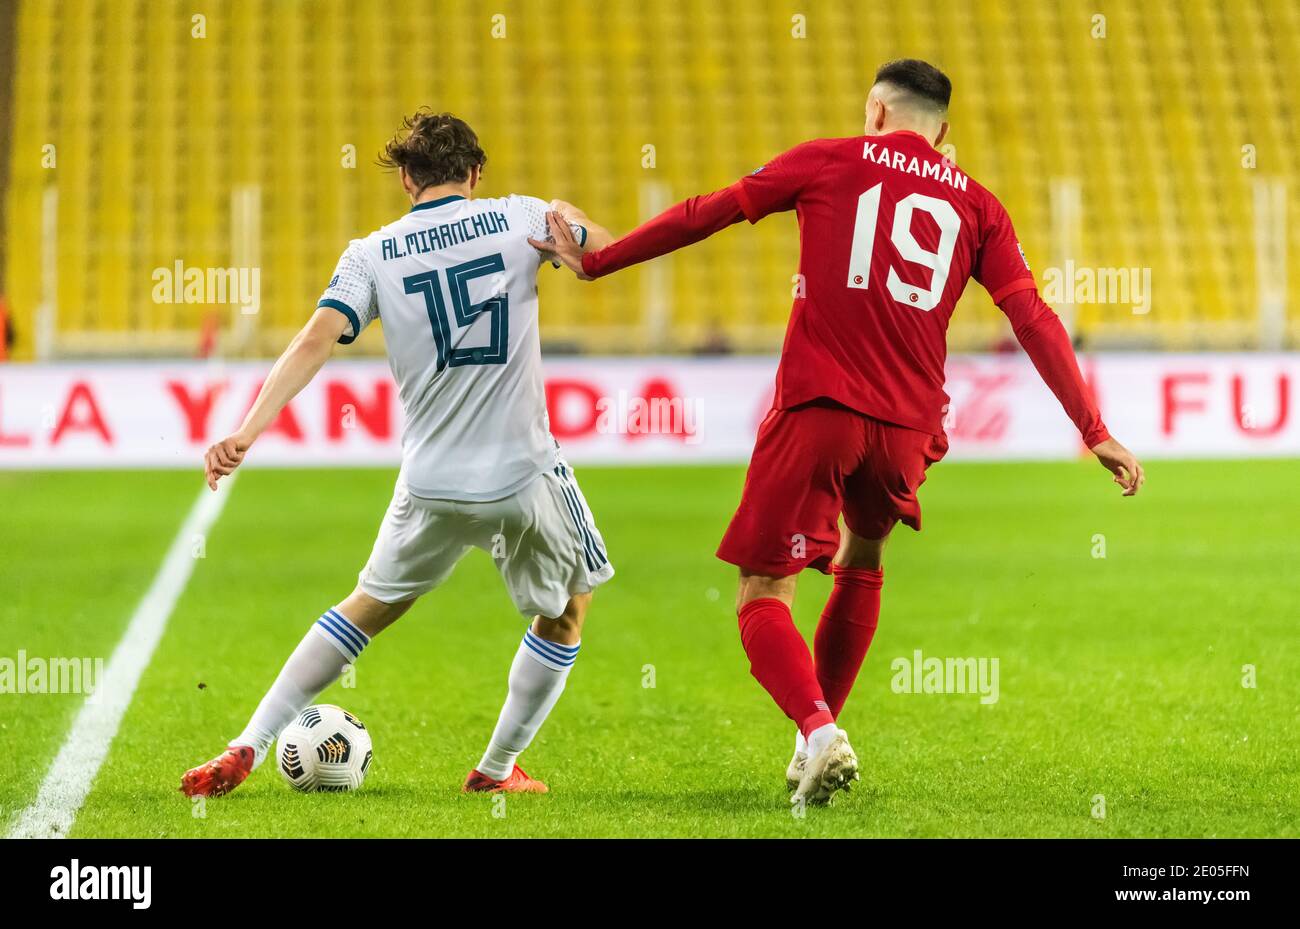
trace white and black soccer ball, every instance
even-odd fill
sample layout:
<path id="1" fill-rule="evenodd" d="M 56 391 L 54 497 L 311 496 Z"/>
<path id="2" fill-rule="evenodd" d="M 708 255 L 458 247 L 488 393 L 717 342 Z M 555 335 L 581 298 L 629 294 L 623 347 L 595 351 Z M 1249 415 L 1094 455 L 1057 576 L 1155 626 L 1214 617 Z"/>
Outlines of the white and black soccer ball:
<path id="1" fill-rule="evenodd" d="M 342 708 L 332 705 L 313 705 L 308 707 L 281 733 L 276 750 L 277 765 L 283 777 L 295 788 L 302 791 L 350 791 L 359 788 L 363 782 L 373 757 L 371 736 L 362 722 Z"/>

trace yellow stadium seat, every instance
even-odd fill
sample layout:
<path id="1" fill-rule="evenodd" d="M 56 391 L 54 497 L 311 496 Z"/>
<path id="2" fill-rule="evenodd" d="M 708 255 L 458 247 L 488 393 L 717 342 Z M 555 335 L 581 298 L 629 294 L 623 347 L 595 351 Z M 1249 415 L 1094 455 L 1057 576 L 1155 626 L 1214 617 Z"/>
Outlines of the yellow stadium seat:
<path id="1" fill-rule="evenodd" d="M 680 198 L 721 187 L 803 139 L 858 134 L 873 67 L 894 56 L 929 57 L 954 80 L 952 155 L 1006 203 L 1037 273 L 1069 259 L 1078 267 L 1151 269 L 1150 313 L 1112 302 L 1072 305 L 1066 315 L 1085 342 L 1185 348 L 1251 346 L 1257 330 L 1255 182 L 1285 180 L 1291 256 L 1300 252 L 1300 159 L 1293 102 L 1300 79 L 1300 10 L 1294 0 L 1124 0 L 1095 7 L 1070 0 L 928 0 L 867 6 L 816 0 L 792 6 L 755 0 L 506 0 L 486 6 L 475 2 L 211 0 L 198 8 L 170 0 L 25 0 L 17 20 L 11 171 L 7 186 L 5 283 L 18 322 L 17 358 L 35 357 L 43 300 L 56 353 L 188 353 L 215 319 L 226 355 L 273 354 L 308 316 L 347 240 L 378 227 L 406 206 L 395 180 L 374 166 L 375 155 L 403 115 L 422 105 L 454 111 L 474 125 L 490 158 L 481 194 L 523 193 L 573 201 L 618 233 Z M 590 286 L 562 274 L 543 274 L 543 330 L 548 343 L 603 352 L 688 351 L 722 336 L 739 351 L 772 351 L 780 345 L 798 249 L 793 217 L 774 217 L 754 228 L 731 229 L 688 251 Z M 190 267 L 257 265 L 262 289 L 258 309 L 155 302 L 153 275 L 179 261 Z M 970 287 L 953 320 L 949 338 L 956 349 L 985 349 L 1008 336 L 1006 324 L 978 287 Z M 1054 235 L 1053 194 L 1074 184 L 1080 207 L 1074 238 Z M 57 190 L 56 288 L 45 285 L 43 227 L 50 189 Z M 381 336 L 371 331 L 357 347 L 381 352 Z M 1300 273 L 1288 279 L 1290 306 L 1300 297 Z"/>

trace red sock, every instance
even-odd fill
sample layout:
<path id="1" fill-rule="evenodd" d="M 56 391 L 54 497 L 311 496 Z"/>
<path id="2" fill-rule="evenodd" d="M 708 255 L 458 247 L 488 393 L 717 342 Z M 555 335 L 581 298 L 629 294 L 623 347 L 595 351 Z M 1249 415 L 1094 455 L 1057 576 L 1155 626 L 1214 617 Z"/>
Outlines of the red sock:
<path id="1" fill-rule="evenodd" d="M 882 570 L 843 567 L 833 566 L 834 586 L 817 628 L 814 640 L 816 674 L 831 714 L 838 717 L 854 684 L 877 627 L 883 578 Z"/>
<path id="2" fill-rule="evenodd" d="M 805 736 L 820 726 L 835 722 L 822 694 L 807 645 L 794 623 L 789 608 L 777 598 L 763 598 L 748 602 L 739 610 L 739 623 L 742 643 L 750 661 L 752 674 L 781 708 L 799 727 Z"/>

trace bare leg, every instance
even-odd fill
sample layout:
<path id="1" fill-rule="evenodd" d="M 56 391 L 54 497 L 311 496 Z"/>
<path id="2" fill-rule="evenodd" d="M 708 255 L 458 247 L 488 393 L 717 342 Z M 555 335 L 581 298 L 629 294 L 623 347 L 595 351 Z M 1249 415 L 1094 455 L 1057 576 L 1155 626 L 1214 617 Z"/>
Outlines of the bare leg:
<path id="1" fill-rule="evenodd" d="M 883 551 L 889 536 L 878 539 L 868 539 L 858 536 L 845 526 L 841 526 L 841 544 L 833 561 L 836 566 L 879 570 L 882 566 Z"/>
<path id="2" fill-rule="evenodd" d="M 782 577 L 775 577 L 753 574 L 740 569 L 736 606 L 738 612 L 747 604 L 757 599 L 770 598 L 779 600 L 789 608 L 792 607 L 797 585 L 797 575 Z"/>
<path id="3" fill-rule="evenodd" d="M 366 593 L 358 586 L 346 599 L 339 604 L 338 610 L 371 639 L 402 616 L 415 604 L 417 598 L 391 603 L 381 602 Z"/>

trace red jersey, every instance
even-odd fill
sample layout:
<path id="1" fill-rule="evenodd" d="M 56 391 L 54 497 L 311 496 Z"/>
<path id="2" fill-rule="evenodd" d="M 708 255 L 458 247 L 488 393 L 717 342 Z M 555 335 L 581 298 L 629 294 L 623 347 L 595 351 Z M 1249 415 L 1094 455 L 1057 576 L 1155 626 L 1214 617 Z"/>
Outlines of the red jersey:
<path id="1" fill-rule="evenodd" d="M 1014 292 L 1036 287 L 1008 215 L 997 199 L 915 133 L 902 130 L 884 135 L 809 141 L 782 154 L 731 188 L 751 224 L 771 213 L 795 209 L 799 220 L 801 295 L 794 300 L 777 376 L 775 406 L 784 409 L 818 398 L 828 398 L 878 419 L 941 436 L 949 398 L 943 390 L 947 324 L 969 278 L 979 280 L 997 304 Z"/>
<path id="2" fill-rule="evenodd" d="M 943 390 L 947 323 L 969 277 L 979 280 L 1009 319 L 1018 340 L 1091 449 L 1109 435 L 1078 368 L 1070 340 L 1055 313 L 1041 299 L 1006 212 L 995 198 L 915 133 L 899 131 L 880 136 L 810 141 L 791 150 L 730 187 L 680 202 L 606 247 L 582 256 L 582 271 L 593 279 L 689 245 L 748 217 L 752 223 L 773 212 L 795 209 L 800 222 L 802 293 L 794 302 L 778 372 L 774 407 L 784 409 L 825 397 L 875 419 L 940 436 L 949 398 Z"/>

